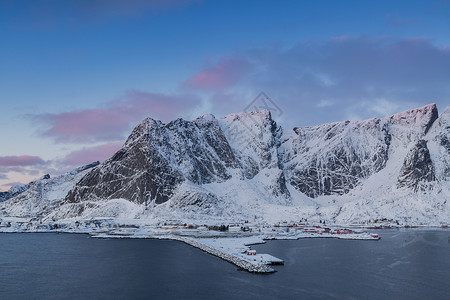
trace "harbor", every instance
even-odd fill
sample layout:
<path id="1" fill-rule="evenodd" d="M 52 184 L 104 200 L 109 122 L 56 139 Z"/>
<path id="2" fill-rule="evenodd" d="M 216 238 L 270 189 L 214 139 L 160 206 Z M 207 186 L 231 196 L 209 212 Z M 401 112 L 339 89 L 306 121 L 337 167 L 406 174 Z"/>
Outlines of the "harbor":
<path id="1" fill-rule="evenodd" d="M 160 239 L 180 241 L 230 263 L 243 270 L 253 273 L 268 274 L 276 272 L 272 265 L 284 265 L 284 260 L 267 253 L 257 253 L 255 249 L 251 249 L 251 245 L 264 244 L 268 240 L 296 240 L 308 238 L 331 238 L 351 240 L 380 240 L 378 234 L 343 227 L 329 226 L 323 223 L 305 222 L 288 222 L 284 221 L 273 224 L 254 224 L 248 221 L 237 224 L 217 225 L 204 225 L 188 224 L 177 221 L 164 222 L 163 224 L 151 224 L 139 223 L 134 220 L 115 220 L 108 218 L 103 219 L 69 220 L 65 222 L 43 222 L 39 220 L 2 220 L 0 232 L 34 232 L 80 233 L 89 234 L 92 238 L 111 239 Z"/>

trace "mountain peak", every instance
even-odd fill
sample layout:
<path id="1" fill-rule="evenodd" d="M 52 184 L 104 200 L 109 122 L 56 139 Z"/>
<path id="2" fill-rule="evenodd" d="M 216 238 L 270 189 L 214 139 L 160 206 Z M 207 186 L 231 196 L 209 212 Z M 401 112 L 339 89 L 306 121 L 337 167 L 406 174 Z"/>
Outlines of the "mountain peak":
<path id="1" fill-rule="evenodd" d="M 431 127 L 435 120 L 438 119 L 438 112 L 436 104 L 432 103 L 419 108 L 412 109 L 401 112 L 390 116 L 386 118 L 392 123 L 390 124 L 406 126 L 417 127 L 423 130 L 422 134 L 426 134 Z"/>
<path id="2" fill-rule="evenodd" d="M 154 118 L 147 117 L 138 124 L 132 131 L 125 143 L 125 147 L 129 145 L 143 136 L 148 135 L 149 132 L 152 128 L 155 129 L 159 128 L 164 125 L 161 121 L 153 119 Z"/>
<path id="3" fill-rule="evenodd" d="M 271 114 L 269 110 L 255 110 L 257 111 L 242 112 L 229 114 L 223 117 L 222 119 L 233 120 L 237 120 L 251 118 L 260 118 L 264 120 L 272 120 L 272 118 Z"/>

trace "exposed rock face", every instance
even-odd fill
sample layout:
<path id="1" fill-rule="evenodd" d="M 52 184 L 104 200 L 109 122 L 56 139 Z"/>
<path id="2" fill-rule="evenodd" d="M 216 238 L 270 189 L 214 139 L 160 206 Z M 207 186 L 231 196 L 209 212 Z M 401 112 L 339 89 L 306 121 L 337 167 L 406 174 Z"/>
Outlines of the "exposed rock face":
<path id="1" fill-rule="evenodd" d="M 399 188 L 405 187 L 410 188 L 416 191 L 419 189 L 423 190 L 427 187 L 421 183 L 434 181 L 436 179 L 432 162 L 429 151 L 427 147 L 427 142 L 424 140 L 419 140 L 416 145 L 412 148 L 406 157 L 403 165 L 398 179 L 397 186 Z"/>
<path id="2" fill-rule="evenodd" d="M 275 196 L 284 196 L 289 197 L 289 191 L 286 186 L 283 161 L 283 153 L 280 148 L 283 134 L 282 128 L 273 120 L 269 111 L 257 111 L 255 112 L 232 114 L 222 118 L 219 122 L 225 136 L 231 147 L 241 172 L 241 177 L 247 179 L 252 179 L 263 170 L 270 170 L 270 187 L 271 193 Z"/>
<path id="3" fill-rule="evenodd" d="M 288 155 L 286 160 L 288 179 L 295 188 L 312 198 L 322 195 L 336 194 L 341 195 L 348 192 L 356 186 L 361 178 L 365 178 L 385 167 L 387 160 L 391 137 L 388 130 L 388 124 L 378 119 L 372 119 L 367 121 L 357 122 L 342 122 L 311 127 L 294 128 L 296 135 L 292 139 L 292 145 L 288 145 L 292 149 L 292 153 Z"/>
<path id="4" fill-rule="evenodd" d="M 390 151 L 395 151 L 395 147 L 402 147 L 423 137 L 429 130 L 438 116 L 436 105 L 432 104 L 424 107 L 403 112 L 386 118 L 352 122 L 348 121 L 309 127 L 300 127 L 294 128 L 296 135 L 287 141 L 286 169 L 288 180 L 296 189 L 313 198 L 323 195 L 341 195 L 347 193 L 361 182 L 361 179 L 367 178 L 385 167 L 388 160 Z"/>
<path id="5" fill-rule="evenodd" d="M 404 133 L 409 134 L 405 137 L 411 138 L 411 133 L 415 134 L 424 135 L 428 132 L 434 123 L 438 118 L 438 112 L 437 108 L 435 104 L 431 104 L 420 108 L 413 109 L 393 115 L 389 117 L 385 118 L 393 127 L 400 126 L 398 129 L 405 132 L 404 128 L 407 127 L 410 129 Z M 406 136 L 399 134 L 404 137 Z"/>
<path id="6" fill-rule="evenodd" d="M 450 176 L 450 105 L 442 114 L 439 118 L 434 129 L 432 133 L 434 135 L 433 142 L 440 146 L 440 153 L 435 156 L 437 156 L 435 160 L 436 166 L 436 174 L 439 180 L 447 180 Z"/>

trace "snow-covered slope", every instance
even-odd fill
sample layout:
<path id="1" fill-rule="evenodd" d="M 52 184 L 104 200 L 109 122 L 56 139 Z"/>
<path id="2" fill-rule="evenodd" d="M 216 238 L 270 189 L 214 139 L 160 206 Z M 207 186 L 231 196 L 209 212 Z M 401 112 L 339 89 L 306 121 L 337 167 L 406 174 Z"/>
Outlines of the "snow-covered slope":
<path id="1" fill-rule="evenodd" d="M 15 217 L 30 218 L 43 217 L 55 210 L 57 206 L 61 204 L 70 189 L 72 189 L 76 182 L 82 178 L 91 169 L 99 164 L 99 162 L 96 162 L 83 166 L 72 171 L 54 178 L 51 178 L 49 174 L 45 175 L 39 179 L 31 182 L 25 186 L 19 194 L 5 201 L 0 203 L 0 217 Z"/>
<path id="2" fill-rule="evenodd" d="M 450 221 L 450 207 L 446 199 L 450 194 L 450 107 L 440 117 L 435 104 L 430 105 L 396 114 L 385 118 L 360 121 L 346 121 L 310 127 L 298 127 L 286 132 L 273 120 L 269 111 L 231 114 L 219 120 L 211 115 L 204 115 L 192 121 L 179 119 L 166 124 L 147 117 L 133 131 L 122 148 L 109 159 L 85 174 L 80 173 L 68 180 L 65 188 L 54 188 L 54 193 L 58 190 L 58 196 L 40 196 L 38 186 L 1 203 L 5 214 L 37 215 L 55 219 L 77 217 L 123 217 L 153 220 L 181 219 L 200 220 L 210 219 L 221 220 L 263 219 L 269 221 L 283 219 L 316 218 L 332 220 L 336 222 L 355 222 L 387 217 L 407 222 L 437 223 Z M 44 197 L 49 204 L 44 208 L 41 203 Z"/>

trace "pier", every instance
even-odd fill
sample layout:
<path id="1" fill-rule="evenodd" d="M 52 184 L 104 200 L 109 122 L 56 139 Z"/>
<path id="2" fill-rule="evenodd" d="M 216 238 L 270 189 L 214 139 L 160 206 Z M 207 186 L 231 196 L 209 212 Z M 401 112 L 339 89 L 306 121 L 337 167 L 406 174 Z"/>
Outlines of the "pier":
<path id="1" fill-rule="evenodd" d="M 222 251 L 207 245 L 186 237 L 174 236 L 173 239 L 181 241 L 187 244 L 197 248 L 208 253 L 218 257 L 252 273 L 272 273 L 276 271 L 267 265 L 263 263 L 256 261 L 250 261 L 236 255 Z"/>

